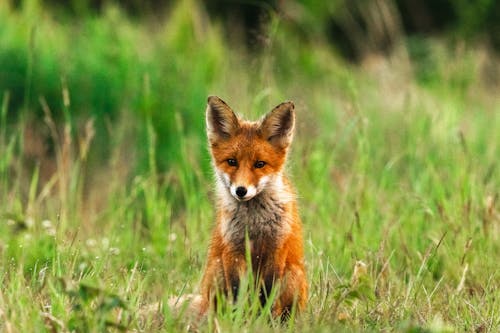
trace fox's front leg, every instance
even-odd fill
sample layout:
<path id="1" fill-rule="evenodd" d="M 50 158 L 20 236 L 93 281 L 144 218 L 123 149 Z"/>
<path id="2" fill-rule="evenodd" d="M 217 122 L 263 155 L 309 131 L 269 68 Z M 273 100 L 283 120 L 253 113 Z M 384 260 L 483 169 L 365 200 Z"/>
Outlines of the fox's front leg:
<path id="1" fill-rule="evenodd" d="M 222 259 L 223 249 L 221 245 L 222 243 L 222 238 L 217 229 L 214 228 L 207 258 L 207 262 L 201 285 L 201 298 L 202 300 L 200 308 L 200 314 L 204 315 L 210 307 L 215 306 L 216 297 L 217 293 L 223 290 L 225 286 L 225 279 Z"/>
<path id="2" fill-rule="evenodd" d="M 240 281 L 241 277 L 245 274 L 246 270 L 246 262 L 244 256 L 230 249 L 228 249 L 222 252 L 222 262 L 224 271 L 225 285 L 225 289 L 224 289 L 226 296 L 230 297 L 232 296 L 233 301 L 235 301 L 239 291 Z"/>
<path id="3" fill-rule="evenodd" d="M 272 313 L 275 318 L 280 318 L 285 321 L 291 313 L 293 306 L 297 306 L 298 310 L 303 310 L 305 307 L 307 299 L 307 286 L 306 277 L 304 269 L 301 265 L 291 265 L 285 268 L 284 273 L 279 282 L 279 296 L 274 304 Z"/>
<path id="4" fill-rule="evenodd" d="M 219 256 L 212 256 L 207 266 L 202 280 L 201 289 L 202 302 L 200 308 L 200 315 L 204 315 L 210 307 L 214 306 L 216 298 L 217 292 L 225 285 L 224 278 L 224 272 L 221 257 Z"/>

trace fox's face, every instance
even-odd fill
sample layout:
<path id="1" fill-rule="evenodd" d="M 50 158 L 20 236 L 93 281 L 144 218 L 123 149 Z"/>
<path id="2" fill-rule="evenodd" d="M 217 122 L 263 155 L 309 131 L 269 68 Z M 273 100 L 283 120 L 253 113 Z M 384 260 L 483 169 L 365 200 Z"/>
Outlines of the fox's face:
<path id="1" fill-rule="evenodd" d="M 238 201 L 249 201 L 270 186 L 275 186 L 277 181 L 281 181 L 280 175 L 285 163 L 287 151 L 293 137 L 294 123 L 294 106 L 292 102 L 286 102 L 277 106 L 258 122 L 251 122 L 238 119 L 229 106 L 218 97 L 210 96 L 208 100 L 208 104 L 206 113 L 207 131 L 211 153 L 218 181 L 223 184 L 224 188 Z"/>

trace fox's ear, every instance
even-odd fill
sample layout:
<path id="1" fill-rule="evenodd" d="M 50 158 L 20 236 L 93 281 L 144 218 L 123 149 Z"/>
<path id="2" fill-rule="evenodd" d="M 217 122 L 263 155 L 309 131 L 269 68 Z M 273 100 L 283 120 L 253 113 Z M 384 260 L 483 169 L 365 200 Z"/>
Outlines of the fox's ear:
<path id="1" fill-rule="evenodd" d="M 206 117 L 207 133 L 210 141 L 220 139 L 225 139 L 229 138 L 235 134 L 239 128 L 239 123 L 238 119 L 232 110 L 223 100 L 216 96 L 209 96 L 206 112 Z"/>
<path id="2" fill-rule="evenodd" d="M 264 117 L 260 126 L 261 132 L 268 141 L 275 146 L 281 148 L 287 148 L 290 144 L 293 138 L 294 127 L 295 119 L 294 106 L 293 102 L 284 102 L 275 107 L 275 108 Z"/>

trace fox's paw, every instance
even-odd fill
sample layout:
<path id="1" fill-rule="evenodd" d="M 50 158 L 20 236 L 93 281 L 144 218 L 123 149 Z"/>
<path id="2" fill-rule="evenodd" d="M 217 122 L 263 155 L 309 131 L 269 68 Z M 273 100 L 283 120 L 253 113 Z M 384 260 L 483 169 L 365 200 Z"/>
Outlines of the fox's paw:
<path id="1" fill-rule="evenodd" d="M 171 311 L 174 315 L 178 315 L 179 313 L 183 312 L 189 315 L 198 316 L 203 316 L 206 310 L 205 309 L 203 298 L 200 294 L 187 294 L 176 297 L 172 297 L 168 299 L 168 305 Z"/>

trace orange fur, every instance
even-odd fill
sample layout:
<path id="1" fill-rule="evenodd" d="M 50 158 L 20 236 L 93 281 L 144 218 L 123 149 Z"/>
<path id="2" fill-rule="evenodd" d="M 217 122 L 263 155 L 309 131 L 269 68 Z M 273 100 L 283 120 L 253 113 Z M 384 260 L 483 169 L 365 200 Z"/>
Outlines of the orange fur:
<path id="1" fill-rule="evenodd" d="M 288 149 L 292 141 L 294 126 L 294 105 L 290 102 L 280 104 L 257 123 L 238 119 L 226 103 L 217 97 L 209 97 L 207 111 L 207 132 L 217 183 L 217 220 L 212 234 L 205 272 L 201 284 L 201 298 L 198 309 L 200 314 L 204 314 L 215 300 L 216 291 L 220 291 L 228 297 L 237 297 L 240 279 L 250 268 L 262 290 L 261 302 L 266 303 L 266 295 L 275 285 L 279 288 L 278 295 L 272 307 L 272 312 L 275 317 L 286 318 L 295 303 L 300 311 L 305 307 L 307 296 L 307 285 L 303 254 L 302 228 L 297 209 L 295 194 L 291 184 L 284 174 L 284 167 Z M 246 234 L 250 245 L 251 266 L 246 259 Z"/>

